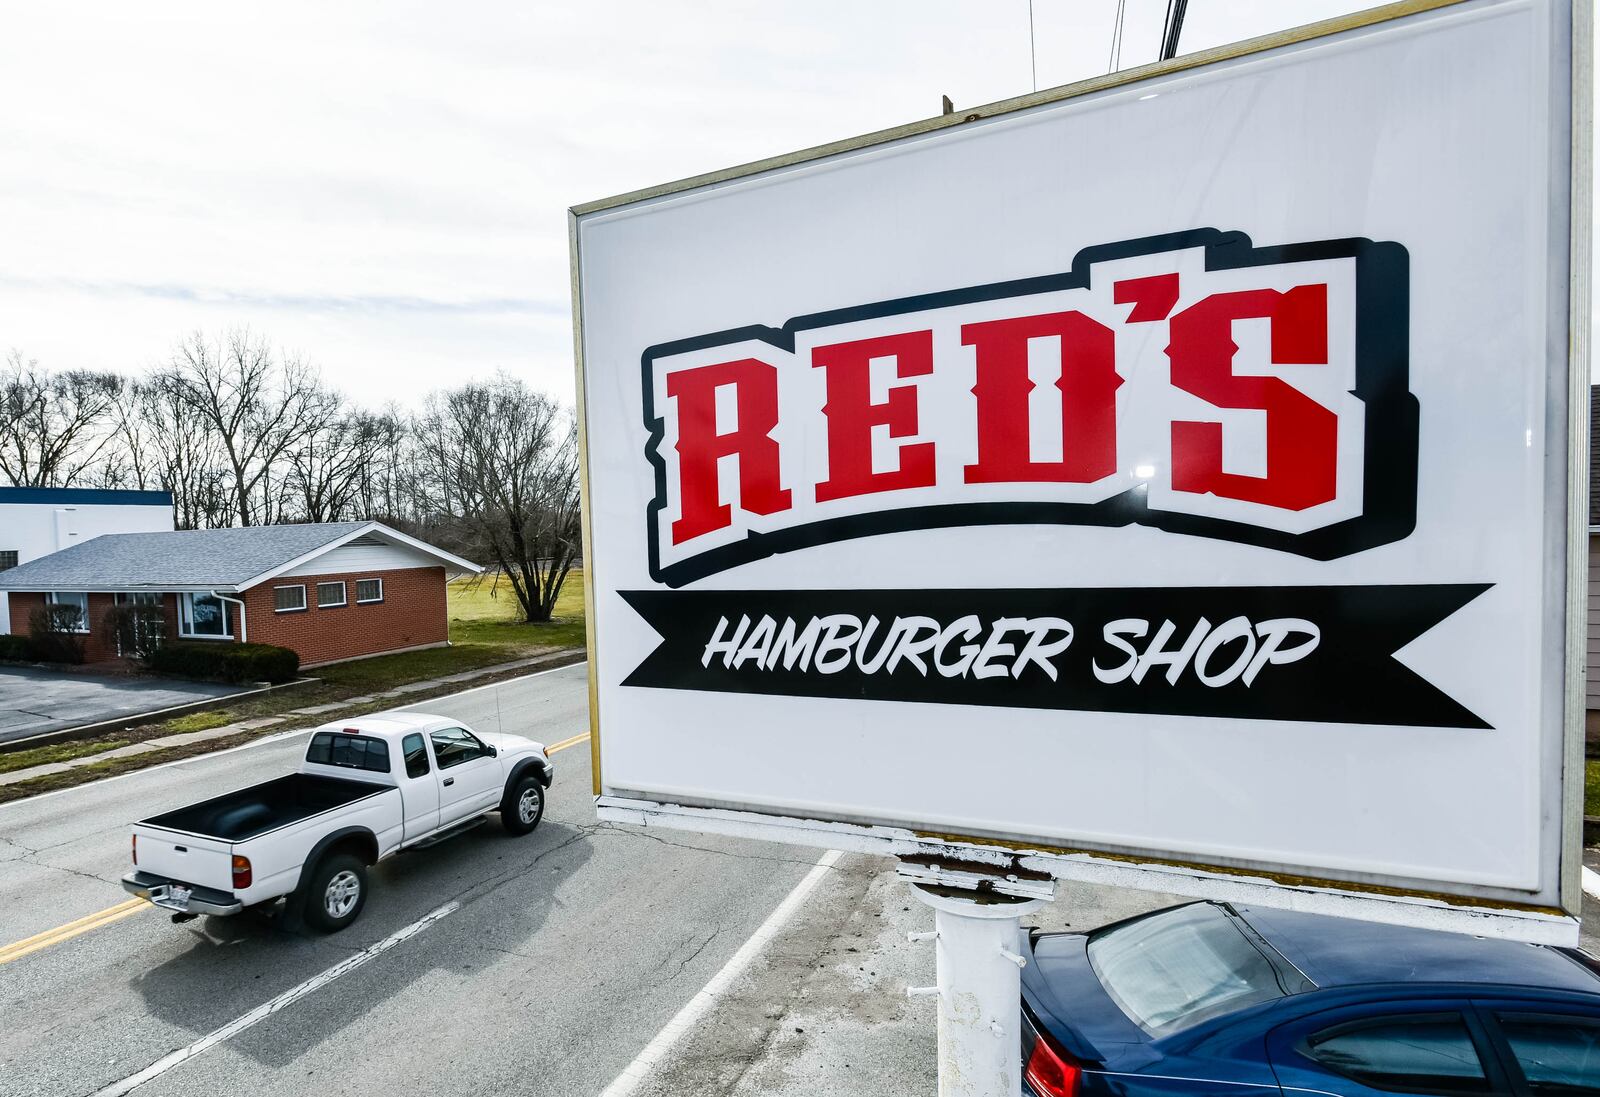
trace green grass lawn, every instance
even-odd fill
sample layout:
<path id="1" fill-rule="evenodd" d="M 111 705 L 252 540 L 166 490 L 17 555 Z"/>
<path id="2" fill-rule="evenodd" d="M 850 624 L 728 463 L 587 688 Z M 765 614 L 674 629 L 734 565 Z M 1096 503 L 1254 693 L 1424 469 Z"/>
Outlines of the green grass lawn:
<path id="1" fill-rule="evenodd" d="M 72 759 L 111 750 L 128 744 L 127 738 L 95 740 L 91 743 L 81 742 L 69 742 L 44 746 L 0 755 L 0 773 L 24 769 L 43 764 L 65 762 Z"/>
<path id="2" fill-rule="evenodd" d="M 1600 760 L 1586 760 L 1585 802 L 1584 815 L 1600 815 Z"/>
<path id="3" fill-rule="evenodd" d="M 514 660 L 559 649 L 585 646 L 585 629 L 581 571 L 568 575 L 550 623 L 527 623 L 521 619 L 518 604 L 509 583 L 502 580 L 497 586 L 492 579 L 451 582 L 447 589 L 450 646 L 349 662 L 308 671 L 327 685 L 358 694 L 419 680 Z"/>

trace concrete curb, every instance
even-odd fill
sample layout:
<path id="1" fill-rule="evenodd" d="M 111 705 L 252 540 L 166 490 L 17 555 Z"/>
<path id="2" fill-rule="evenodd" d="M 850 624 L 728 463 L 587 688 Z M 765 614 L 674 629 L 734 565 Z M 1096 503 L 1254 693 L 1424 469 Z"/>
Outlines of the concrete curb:
<path id="1" fill-rule="evenodd" d="M 63 772 L 102 761 L 154 752 L 174 747 L 223 738 L 288 723 L 296 717 L 315 717 L 379 701 L 426 700 L 415 695 L 488 677 L 504 672 L 534 667 L 554 669 L 579 663 L 588 658 L 586 649 L 570 648 L 542 655 L 402 685 L 386 691 L 288 711 L 278 716 L 255 717 L 207 730 L 165 736 L 62 762 L 53 762 L 0 774 L 0 786 L 20 783 L 34 778 Z M 237 699 L 252 694 L 236 694 L 231 697 Z"/>

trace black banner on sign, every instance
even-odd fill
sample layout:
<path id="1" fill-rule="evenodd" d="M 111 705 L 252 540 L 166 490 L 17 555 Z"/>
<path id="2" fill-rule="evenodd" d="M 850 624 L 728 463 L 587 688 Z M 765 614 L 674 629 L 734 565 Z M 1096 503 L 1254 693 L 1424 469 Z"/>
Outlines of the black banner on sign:
<path id="1" fill-rule="evenodd" d="M 1486 729 L 1489 724 L 1392 657 L 1395 652 L 1488 589 L 1489 584 L 951 590 L 621 591 L 621 596 L 664 638 L 622 684 L 626 686 L 864 700 L 1213 717 Z"/>

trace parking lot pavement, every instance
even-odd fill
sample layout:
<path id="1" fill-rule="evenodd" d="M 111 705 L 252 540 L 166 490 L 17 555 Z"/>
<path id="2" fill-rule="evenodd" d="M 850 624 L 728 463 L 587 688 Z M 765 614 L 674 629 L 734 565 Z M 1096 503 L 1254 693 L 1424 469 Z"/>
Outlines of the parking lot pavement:
<path id="1" fill-rule="evenodd" d="M 70 672 L 11 667 L 0 668 L 0 742 L 3 742 L 243 692 L 247 687 L 162 679 L 99 676 Z"/>
<path id="2" fill-rule="evenodd" d="M 850 855 L 840 859 L 788 928 L 770 942 L 756 961 L 635 1092 L 632 1097 L 668 1097 L 688 1093 L 726 1097 L 812 1097 L 816 1094 L 872 1093 L 875 1097 L 916 1097 L 936 1091 L 936 1008 L 932 997 L 907 998 L 906 988 L 934 984 L 934 945 L 909 942 L 907 933 L 933 929 L 933 911 L 913 897 L 908 884 L 896 876 L 892 859 Z M 1024 919 L 1026 925 L 1048 930 L 1087 929 L 1182 901 L 1173 895 L 1064 884 L 1057 900 Z"/>
<path id="3" fill-rule="evenodd" d="M 905 988 L 934 984 L 934 948 L 930 942 L 911 943 L 906 934 L 933 929 L 933 911 L 915 899 L 887 859 L 852 856 L 841 859 L 786 932 L 771 941 L 762 956 L 631 1097 L 668 1097 L 688 1093 L 726 1097 L 812 1097 L 816 1094 L 870 1093 L 877 1097 L 919 1097 L 937 1090 L 936 1005 L 931 997 L 907 998 Z M 1024 925 L 1049 931 L 1083 931 L 1188 900 L 1175 895 L 1063 883 L 1057 900 L 1023 919 Z M 1579 944 L 1592 955 L 1600 956 L 1600 903 L 1586 896 Z"/>

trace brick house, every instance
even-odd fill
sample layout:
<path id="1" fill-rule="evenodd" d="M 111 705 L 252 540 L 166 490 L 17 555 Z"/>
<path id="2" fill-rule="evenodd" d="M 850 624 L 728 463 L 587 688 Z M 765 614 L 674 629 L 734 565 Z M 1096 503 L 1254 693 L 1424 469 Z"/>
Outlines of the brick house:
<path id="1" fill-rule="evenodd" d="M 447 644 L 446 581 L 454 575 L 480 572 L 481 567 L 375 521 L 103 535 L 0 573 L 0 591 L 8 600 L 14 632 L 26 632 L 33 612 L 49 602 L 77 606 L 89 663 L 118 657 L 116 641 L 103 622 L 114 604 L 141 603 L 163 607 L 170 639 L 268 643 L 296 650 L 303 666 Z"/>

